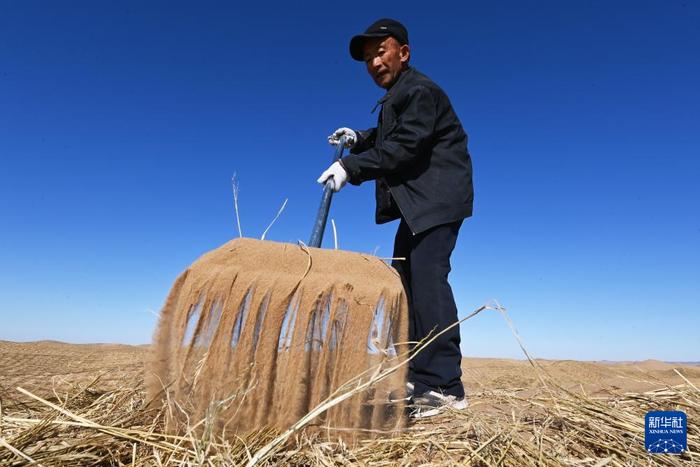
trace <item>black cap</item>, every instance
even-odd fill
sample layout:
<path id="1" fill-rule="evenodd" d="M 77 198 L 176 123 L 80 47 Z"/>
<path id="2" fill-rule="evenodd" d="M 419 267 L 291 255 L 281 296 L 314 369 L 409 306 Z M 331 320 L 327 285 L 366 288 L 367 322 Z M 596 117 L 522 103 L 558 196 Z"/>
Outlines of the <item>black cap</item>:
<path id="1" fill-rule="evenodd" d="M 370 38 L 391 36 L 395 38 L 401 45 L 408 44 L 408 33 L 405 27 L 398 21 L 392 19 L 384 18 L 378 20 L 368 27 L 363 34 L 355 35 L 350 42 L 350 53 L 353 59 L 360 61 L 364 61 L 363 53 L 363 49 L 365 41 Z"/>

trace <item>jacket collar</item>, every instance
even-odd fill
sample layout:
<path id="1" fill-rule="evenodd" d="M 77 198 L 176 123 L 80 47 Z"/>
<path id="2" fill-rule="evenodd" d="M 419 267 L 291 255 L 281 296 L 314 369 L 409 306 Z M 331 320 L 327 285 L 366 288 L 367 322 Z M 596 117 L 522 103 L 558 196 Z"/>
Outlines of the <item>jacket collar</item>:
<path id="1" fill-rule="evenodd" d="M 414 69 L 409 65 L 407 65 L 406 69 L 402 71 L 394 84 L 388 89 L 386 94 L 385 97 L 389 96 L 390 95 L 392 90 L 396 89 L 406 78 L 409 75 L 413 73 Z"/>
<path id="2" fill-rule="evenodd" d="M 407 68 L 401 72 L 395 83 L 389 88 L 384 96 L 380 99 L 376 103 L 371 112 L 372 114 L 380 106 L 382 106 L 392 95 L 392 91 L 396 90 L 403 80 L 404 82 L 407 76 L 413 73 L 413 68 L 407 65 Z"/>

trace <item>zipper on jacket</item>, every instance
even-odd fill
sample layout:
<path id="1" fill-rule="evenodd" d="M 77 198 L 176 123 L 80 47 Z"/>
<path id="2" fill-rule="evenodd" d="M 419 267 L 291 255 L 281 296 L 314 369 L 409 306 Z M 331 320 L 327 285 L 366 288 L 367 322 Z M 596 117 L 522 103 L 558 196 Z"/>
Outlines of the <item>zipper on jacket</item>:
<path id="1" fill-rule="evenodd" d="M 398 202 L 394 196 L 388 183 L 384 180 L 385 183 L 390 196 L 394 201 L 400 213 L 402 218 L 406 223 L 410 231 L 413 236 L 417 235 L 409 223 L 400 206 Z M 379 106 L 384 104 L 391 96 L 391 92 L 389 90 L 382 98 L 378 100 L 371 112 L 374 113 Z M 383 132 L 385 127 L 384 116 L 383 112 L 380 112 L 381 123 L 382 131 Z M 406 74 L 404 72 L 402 75 Z M 377 135 L 380 136 L 384 135 Z"/>
<path id="2" fill-rule="evenodd" d="M 379 106 L 381 106 L 388 100 L 391 95 L 388 91 L 384 96 L 377 101 L 375 105 L 372 109 L 370 113 L 373 114 Z"/>

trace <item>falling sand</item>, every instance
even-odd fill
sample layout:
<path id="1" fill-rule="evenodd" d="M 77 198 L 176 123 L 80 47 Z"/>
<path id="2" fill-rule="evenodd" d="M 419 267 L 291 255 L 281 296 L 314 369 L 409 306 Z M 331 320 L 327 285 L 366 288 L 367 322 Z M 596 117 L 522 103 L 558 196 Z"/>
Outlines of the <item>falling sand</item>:
<path id="1" fill-rule="evenodd" d="M 206 418 L 208 427 L 237 436 L 265 427 L 285 429 L 324 400 L 346 381 L 395 355 L 407 351 L 407 305 L 400 279 L 396 271 L 375 256 L 242 238 L 233 240 L 201 257 L 178 277 L 164 305 L 156 334 L 149 386 L 152 395 L 163 395 L 169 402 L 168 425 L 173 431 Z M 316 419 L 316 425 L 354 433 L 367 430 L 390 431 L 403 425 L 403 406 L 393 401 L 400 398 L 405 380 L 405 371 L 399 371 L 369 390 L 344 401 Z"/>

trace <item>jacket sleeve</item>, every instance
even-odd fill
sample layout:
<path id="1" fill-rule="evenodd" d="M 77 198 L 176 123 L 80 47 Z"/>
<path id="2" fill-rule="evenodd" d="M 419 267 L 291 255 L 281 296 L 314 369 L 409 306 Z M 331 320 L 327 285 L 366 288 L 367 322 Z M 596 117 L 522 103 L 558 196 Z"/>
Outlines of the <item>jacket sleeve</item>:
<path id="1" fill-rule="evenodd" d="M 351 183 L 357 184 L 363 181 L 380 178 L 385 175 L 398 172 L 415 163 L 422 157 L 428 157 L 430 153 L 429 149 L 434 135 L 434 129 L 436 118 L 436 101 L 429 89 L 423 86 L 416 86 L 408 91 L 404 105 L 404 109 L 397 116 L 395 126 L 386 128 L 386 133 L 380 145 L 356 154 L 352 154 L 343 159 L 343 165 L 348 172 Z"/>
<path id="2" fill-rule="evenodd" d="M 374 146 L 376 136 L 377 128 L 371 128 L 367 130 L 354 130 L 357 136 L 357 140 L 356 144 L 352 147 L 351 153 L 355 154 L 360 153 L 367 150 Z"/>

